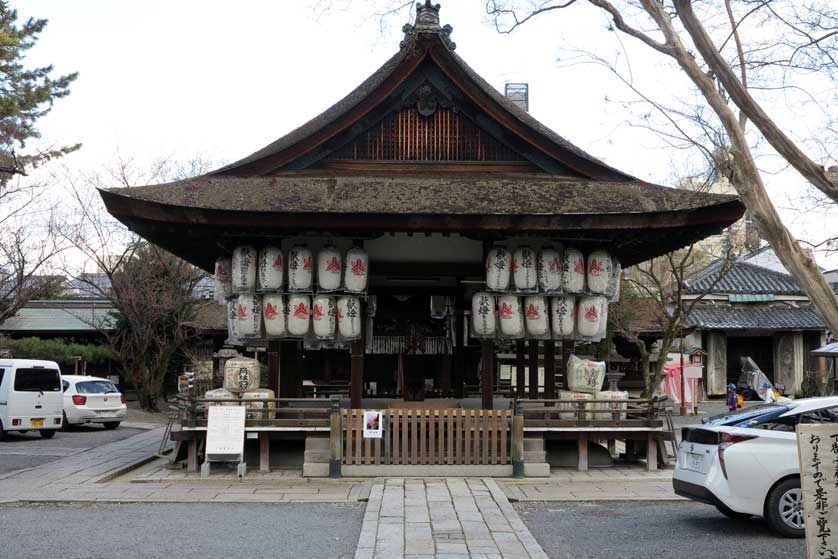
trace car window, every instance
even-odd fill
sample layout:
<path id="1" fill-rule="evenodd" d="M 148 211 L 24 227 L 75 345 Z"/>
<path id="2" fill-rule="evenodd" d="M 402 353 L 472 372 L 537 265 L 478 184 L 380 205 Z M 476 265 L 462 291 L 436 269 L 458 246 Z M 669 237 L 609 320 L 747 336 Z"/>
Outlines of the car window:
<path id="1" fill-rule="evenodd" d="M 789 410 L 788 406 L 775 403 L 763 404 L 748 407 L 732 412 L 722 414 L 705 419 L 702 423 L 713 425 L 737 425 L 742 422 L 767 414 L 772 414 L 781 415 Z"/>
<path id="2" fill-rule="evenodd" d="M 0 368 L 0 385 L 2 385 L 5 369 Z"/>
<path id="3" fill-rule="evenodd" d="M 16 370 L 14 385 L 14 390 L 22 392 L 61 392 L 60 376 L 59 371 L 55 369 L 33 368 L 22 368 Z"/>
<path id="4" fill-rule="evenodd" d="M 823 424 L 838 423 L 838 407 L 834 407 L 817 410 L 815 410 L 801 414 L 800 423 L 807 424 Z"/>
<path id="5" fill-rule="evenodd" d="M 66 391 L 69 387 L 69 382 L 65 380 L 62 380 L 62 391 L 66 392 Z"/>
<path id="6" fill-rule="evenodd" d="M 787 408 L 784 406 L 779 406 L 775 409 L 764 410 L 760 415 L 748 417 L 743 420 L 729 423 L 729 425 L 746 428 L 759 428 L 762 424 L 775 422 L 782 415 L 787 412 Z"/>
<path id="7" fill-rule="evenodd" d="M 111 382 L 105 381 L 86 381 L 84 382 L 80 382 L 76 384 L 76 391 L 80 394 L 102 394 L 119 392 Z"/>
<path id="8" fill-rule="evenodd" d="M 793 416 L 781 417 L 774 417 L 773 419 L 765 421 L 755 425 L 750 426 L 751 428 L 775 431 L 788 432 L 794 432 L 800 416 L 792 415 Z"/>

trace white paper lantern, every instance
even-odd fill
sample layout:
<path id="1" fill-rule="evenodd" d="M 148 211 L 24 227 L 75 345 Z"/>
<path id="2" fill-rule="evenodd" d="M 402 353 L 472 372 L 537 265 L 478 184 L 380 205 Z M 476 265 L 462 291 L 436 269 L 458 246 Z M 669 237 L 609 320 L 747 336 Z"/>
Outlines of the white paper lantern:
<path id="1" fill-rule="evenodd" d="M 589 254 L 587 260 L 586 275 L 587 287 L 590 292 L 603 294 L 607 292 L 609 284 L 611 280 L 611 260 L 610 256 L 606 251 L 600 250 L 596 250 Z"/>
<path id="2" fill-rule="evenodd" d="M 537 269 L 538 281 L 540 289 L 546 293 L 553 293 L 561 291 L 561 256 L 558 250 L 551 247 L 546 247 L 539 252 Z"/>
<path id="3" fill-rule="evenodd" d="M 472 302 L 472 328 L 476 336 L 481 337 L 490 337 L 495 335 L 496 327 L 496 321 L 495 312 L 496 308 L 494 295 L 484 292 L 478 292 L 473 295 Z"/>
<path id="4" fill-rule="evenodd" d="M 239 246 L 234 249 L 232 259 L 232 287 L 234 293 L 245 293 L 254 291 L 256 286 L 257 252 L 252 246 Z"/>
<path id="5" fill-rule="evenodd" d="M 307 334 L 309 330 L 309 326 L 311 310 L 310 305 L 310 297 L 306 295 L 290 295 L 288 298 L 288 304 L 287 327 L 288 333 L 294 336 L 303 336 Z"/>
<path id="6" fill-rule="evenodd" d="M 342 269 L 341 260 L 341 254 L 339 250 L 333 246 L 326 246 L 320 250 L 317 256 L 317 277 L 319 288 L 325 291 L 334 291 L 339 289 L 341 285 L 341 273 Z"/>
<path id="7" fill-rule="evenodd" d="M 238 304 L 237 299 L 227 301 L 227 313 L 228 335 L 231 341 L 239 339 L 238 326 L 238 313 L 237 308 Z"/>
<path id="8" fill-rule="evenodd" d="M 278 337 L 286 335 L 286 322 L 287 310 L 283 296 L 276 294 L 268 294 L 263 296 L 263 317 L 266 335 L 270 337 Z"/>
<path id="9" fill-rule="evenodd" d="M 509 287 L 510 278 L 511 260 L 512 254 L 504 247 L 500 246 L 496 246 L 489 251 L 486 261 L 486 282 L 488 290 L 497 291 L 506 291 Z"/>
<path id="10" fill-rule="evenodd" d="M 569 295 L 551 298 L 552 330 L 553 334 L 557 337 L 566 338 L 572 338 L 575 332 L 576 310 L 575 296 Z"/>
<path id="11" fill-rule="evenodd" d="M 528 296 L 525 300 L 525 306 L 524 313 L 527 333 L 531 336 L 536 337 L 546 336 L 549 332 L 549 326 L 548 311 L 544 296 Z"/>
<path id="12" fill-rule="evenodd" d="M 214 298 L 220 304 L 226 304 L 226 299 L 232 295 L 232 258 L 221 258 L 215 260 L 214 273 Z"/>
<path id="13" fill-rule="evenodd" d="M 599 341 L 606 337 L 607 331 L 608 311 L 609 305 L 608 300 L 605 296 L 600 298 L 601 310 L 601 315 L 600 328 L 595 337 Z"/>
<path id="14" fill-rule="evenodd" d="M 610 302 L 618 302 L 620 298 L 622 271 L 622 267 L 618 259 L 612 257 L 611 274 L 611 278 L 609 284 L 609 290 L 607 294 Z"/>
<path id="15" fill-rule="evenodd" d="M 585 289 L 586 265 L 583 254 L 578 249 L 568 248 L 564 252 L 562 262 L 562 279 L 563 291 L 569 293 L 582 293 Z"/>
<path id="16" fill-rule="evenodd" d="M 346 290 L 353 293 L 362 293 L 367 289 L 369 261 L 367 253 L 361 247 L 353 247 L 347 251 L 346 256 L 344 280 Z"/>
<path id="17" fill-rule="evenodd" d="M 342 297 L 338 299 L 337 308 L 337 317 L 340 336 L 346 339 L 355 339 L 361 336 L 361 315 L 360 302 L 357 297 Z"/>
<path id="18" fill-rule="evenodd" d="M 282 251 L 278 248 L 273 246 L 267 246 L 261 250 L 259 254 L 258 273 L 258 279 L 259 287 L 264 290 L 278 290 L 282 288 L 284 277 L 284 259 Z"/>
<path id="19" fill-rule="evenodd" d="M 580 336 L 586 338 L 592 338 L 599 332 L 602 325 L 603 315 L 602 307 L 604 301 L 604 297 L 596 296 L 586 296 L 579 299 L 577 314 L 577 331 Z"/>
<path id="20" fill-rule="evenodd" d="M 329 296 L 319 295 L 314 298 L 312 308 L 312 318 L 314 334 L 319 338 L 326 339 L 330 339 L 335 336 L 336 322 L 336 303 L 334 298 Z"/>
<path id="21" fill-rule="evenodd" d="M 524 332 L 524 322 L 519 297 L 512 295 L 504 295 L 499 298 L 498 305 L 498 311 L 500 322 L 501 332 L 504 336 L 515 337 L 521 337 Z"/>
<path id="22" fill-rule="evenodd" d="M 262 313 L 261 302 L 261 297 L 251 294 L 239 294 L 237 301 L 238 329 L 238 333 L 240 337 L 258 337 L 261 332 Z"/>
<path id="23" fill-rule="evenodd" d="M 537 285 L 537 277 L 536 254 L 529 246 L 521 246 L 514 251 L 512 260 L 511 269 L 515 288 L 520 291 L 532 291 L 536 289 Z"/>
<path id="24" fill-rule="evenodd" d="M 288 281 L 289 289 L 293 291 L 306 291 L 310 290 L 312 286 L 313 266 L 313 259 L 312 252 L 307 247 L 298 245 L 293 247 L 288 254 Z"/>

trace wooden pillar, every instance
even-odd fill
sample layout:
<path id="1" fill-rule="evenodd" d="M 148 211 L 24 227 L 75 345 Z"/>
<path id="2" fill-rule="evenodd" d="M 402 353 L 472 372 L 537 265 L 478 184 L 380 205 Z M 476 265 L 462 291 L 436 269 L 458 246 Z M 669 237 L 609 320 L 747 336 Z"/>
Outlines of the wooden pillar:
<path id="1" fill-rule="evenodd" d="M 296 391 L 294 387 L 294 383 L 297 354 L 298 353 L 295 341 L 281 341 L 279 344 L 279 351 L 277 356 L 279 365 L 278 388 L 278 392 L 277 396 L 283 398 L 291 398 L 296 396 Z"/>
<path id="2" fill-rule="evenodd" d="M 491 340 L 483 340 L 481 344 L 482 357 L 481 376 L 481 383 L 482 409 L 490 410 L 493 409 L 493 395 L 495 368 L 494 342 Z"/>
<path id="3" fill-rule="evenodd" d="M 563 385 L 565 390 L 569 390 L 568 381 L 568 377 L 567 364 L 570 356 L 575 350 L 575 341 L 571 340 L 564 340 L 562 346 L 562 369 L 564 374 L 563 377 Z"/>
<path id="4" fill-rule="evenodd" d="M 354 409 L 361 409 L 361 402 L 363 386 L 364 350 L 363 341 L 359 339 L 352 342 L 351 347 L 350 382 L 350 407 Z"/>
<path id="5" fill-rule="evenodd" d="M 452 359 L 453 355 L 443 354 L 441 357 L 441 361 L 440 384 L 439 388 L 443 396 L 448 397 L 450 396 L 451 387 Z"/>
<path id="6" fill-rule="evenodd" d="M 259 432 L 259 468 L 260 472 L 270 472 L 270 441 L 268 432 Z"/>
<path id="7" fill-rule="evenodd" d="M 539 348 L 539 344 L 538 340 L 530 340 L 529 367 L 529 399 L 537 399 L 539 394 L 538 387 L 538 368 Z"/>
<path id="8" fill-rule="evenodd" d="M 526 343 L 522 340 L 518 340 L 516 343 L 516 397 L 520 399 L 525 397 L 526 372 L 525 367 Z"/>
<path id="9" fill-rule="evenodd" d="M 555 342 L 552 340 L 546 340 L 544 343 L 544 362 L 545 378 L 544 399 L 552 399 L 556 398 L 555 385 Z"/>
<path id="10" fill-rule="evenodd" d="M 277 397 L 284 397 L 284 395 L 280 394 L 280 340 L 269 340 L 267 353 L 268 375 L 268 387 L 273 390 Z"/>
<path id="11" fill-rule="evenodd" d="M 453 361 L 452 381 L 454 394 L 456 398 L 464 398 L 465 364 L 465 339 L 463 323 L 464 295 L 460 277 L 456 281 L 455 313 L 453 322 L 455 331 L 454 340 L 455 338 Z"/>

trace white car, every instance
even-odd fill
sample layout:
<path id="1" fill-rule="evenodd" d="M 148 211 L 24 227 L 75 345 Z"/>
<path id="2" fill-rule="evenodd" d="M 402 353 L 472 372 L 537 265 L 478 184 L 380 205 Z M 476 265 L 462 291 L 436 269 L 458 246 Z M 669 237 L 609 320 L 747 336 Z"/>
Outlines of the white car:
<path id="1" fill-rule="evenodd" d="M 737 414 L 727 414 L 725 425 L 709 424 L 684 427 L 673 478 L 673 486 L 676 494 L 698 501 L 714 505 L 721 512 L 730 518 L 746 518 L 752 516 L 763 516 L 774 531 L 785 537 L 804 537 L 804 518 L 795 427 L 800 423 L 838 423 L 838 396 L 781 401 L 762 408 L 768 412 L 754 416 L 747 407 L 740 411 L 744 420 L 737 422 Z"/>
<path id="2" fill-rule="evenodd" d="M 128 414 L 124 396 L 110 380 L 92 376 L 62 375 L 64 394 L 63 401 L 64 421 L 66 425 L 101 423 L 107 429 L 116 429 Z"/>

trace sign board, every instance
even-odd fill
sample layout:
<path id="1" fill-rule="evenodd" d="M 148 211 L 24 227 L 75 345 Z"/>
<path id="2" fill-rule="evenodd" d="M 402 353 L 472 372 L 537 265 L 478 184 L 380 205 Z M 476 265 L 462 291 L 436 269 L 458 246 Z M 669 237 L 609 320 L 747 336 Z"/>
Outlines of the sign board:
<path id="1" fill-rule="evenodd" d="M 245 406 L 210 406 L 208 410 L 206 449 L 207 461 L 240 461 L 243 453 L 245 433 Z"/>
<path id="2" fill-rule="evenodd" d="M 800 424 L 797 428 L 797 437 L 801 476 L 801 485 L 805 523 L 807 559 L 821 558 L 838 557 L 838 424 Z"/>
<path id="3" fill-rule="evenodd" d="M 703 379 L 702 367 L 693 365 L 686 365 L 683 370 L 684 370 L 684 379 Z"/>
<path id="4" fill-rule="evenodd" d="M 365 438 L 383 438 L 382 412 L 378 411 L 365 411 L 363 418 L 364 423 L 363 436 Z"/>

